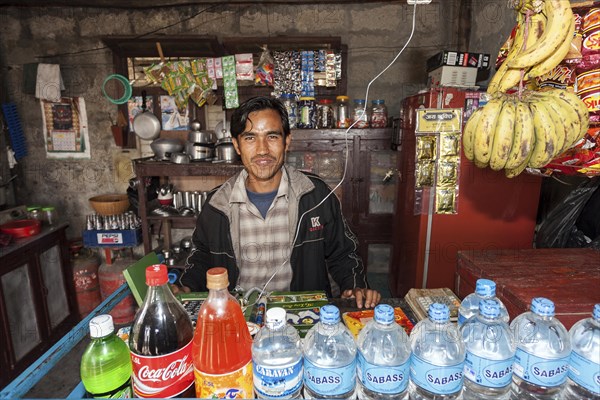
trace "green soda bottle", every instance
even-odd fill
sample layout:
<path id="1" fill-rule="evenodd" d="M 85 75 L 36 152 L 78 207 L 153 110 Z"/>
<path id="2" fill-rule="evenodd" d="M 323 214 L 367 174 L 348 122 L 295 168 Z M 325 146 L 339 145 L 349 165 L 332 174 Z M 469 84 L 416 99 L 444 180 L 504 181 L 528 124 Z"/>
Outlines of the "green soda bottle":
<path id="1" fill-rule="evenodd" d="M 91 341 L 86 348 L 82 357 L 80 368 L 81 379 L 88 394 L 91 398 L 132 398 L 132 391 L 130 381 L 132 370 L 129 347 L 122 339 L 115 334 L 113 320 L 110 315 L 106 314 L 91 318 L 89 325 Z"/>

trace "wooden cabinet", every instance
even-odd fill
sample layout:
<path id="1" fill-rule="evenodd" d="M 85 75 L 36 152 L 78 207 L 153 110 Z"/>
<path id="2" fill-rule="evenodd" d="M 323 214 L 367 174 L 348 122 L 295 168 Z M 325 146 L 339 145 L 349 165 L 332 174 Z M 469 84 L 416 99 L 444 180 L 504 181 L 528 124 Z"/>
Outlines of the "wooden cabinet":
<path id="1" fill-rule="evenodd" d="M 371 272 L 387 272 L 391 251 L 392 228 L 390 223 L 394 207 L 396 186 L 396 158 L 398 153 L 390 149 L 393 129 L 353 129 L 346 135 L 344 130 L 337 129 L 323 130 L 293 130 L 291 146 L 285 162 L 299 169 L 319 174 L 333 189 L 345 177 L 335 192 L 341 200 L 343 213 L 352 229 L 358 236 L 361 254 Z M 174 164 L 169 162 L 141 159 L 134 162 L 134 168 L 136 175 L 141 182 L 147 177 L 159 176 L 165 182 L 174 177 L 207 176 L 229 177 L 244 167 L 240 163 L 226 164 L 222 163 L 196 162 L 188 164 Z M 145 187 L 138 186 L 139 212 L 142 219 L 144 249 L 146 253 L 153 250 L 152 232 L 163 235 L 163 248 L 169 248 L 172 244 L 170 232 L 171 228 L 194 228 L 196 217 L 171 216 L 167 217 L 151 215 L 150 210 L 158 204 L 147 203 Z M 195 190 L 208 190 L 204 188 Z"/>
<path id="2" fill-rule="evenodd" d="M 72 327 L 77 323 L 76 305 L 65 230 L 68 225 L 64 224 L 53 228 L 45 227 L 40 234 L 30 238 L 19 239 L 8 247 L 0 248 L 0 318 L 2 322 L 0 332 L 0 387 L 6 384 L 46 350 Z"/>

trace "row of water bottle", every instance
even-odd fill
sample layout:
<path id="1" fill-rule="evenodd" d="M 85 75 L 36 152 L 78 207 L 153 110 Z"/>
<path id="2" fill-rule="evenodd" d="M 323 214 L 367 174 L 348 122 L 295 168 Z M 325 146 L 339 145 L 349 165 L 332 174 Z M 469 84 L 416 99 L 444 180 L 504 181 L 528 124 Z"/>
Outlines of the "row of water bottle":
<path id="1" fill-rule="evenodd" d="M 252 350 L 254 366 L 254 387 L 258 398 L 299 398 L 304 384 L 304 397 L 324 399 L 409 399 L 413 400 L 446 399 L 600 399 L 600 303 L 594 307 L 592 318 L 585 318 L 574 325 L 569 333 L 554 316 L 554 304 L 546 298 L 533 298 L 530 310 L 517 317 L 509 326 L 507 309 L 495 296 L 495 283 L 481 279 L 475 294 L 466 297 L 461 307 L 462 323 L 458 326 L 449 322 L 449 310 L 446 305 L 435 303 L 430 306 L 428 319 L 418 322 L 408 338 L 402 327 L 394 323 L 394 309 L 388 305 L 377 305 L 373 319 L 360 333 L 356 341 L 340 320 L 339 309 L 330 305 L 321 308 L 321 321 L 308 332 L 302 347 L 295 328 L 285 323 L 284 309 L 272 309 L 267 312 L 266 324 L 255 338 Z"/>

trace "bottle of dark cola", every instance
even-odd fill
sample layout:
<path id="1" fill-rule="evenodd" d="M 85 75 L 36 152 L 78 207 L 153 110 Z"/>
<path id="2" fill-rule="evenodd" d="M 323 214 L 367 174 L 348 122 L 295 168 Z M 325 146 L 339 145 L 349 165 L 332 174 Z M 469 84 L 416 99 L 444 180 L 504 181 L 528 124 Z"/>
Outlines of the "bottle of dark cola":
<path id="1" fill-rule="evenodd" d="M 186 311 L 173 295 L 168 285 L 167 267 L 163 264 L 150 266 L 146 270 L 146 282 L 148 289 L 145 299 L 134 320 L 129 339 L 129 344 L 133 369 L 132 377 L 134 396 L 160 398 L 182 397 L 186 398 L 195 397 L 193 360 L 191 352 L 193 335 L 192 323 Z"/>

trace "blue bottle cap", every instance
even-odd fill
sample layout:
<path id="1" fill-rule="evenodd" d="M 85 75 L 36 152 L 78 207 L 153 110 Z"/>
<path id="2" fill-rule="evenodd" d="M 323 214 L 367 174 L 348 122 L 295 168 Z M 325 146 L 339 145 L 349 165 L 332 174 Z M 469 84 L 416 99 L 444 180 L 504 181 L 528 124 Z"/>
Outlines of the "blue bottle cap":
<path id="1" fill-rule="evenodd" d="M 364 105 L 365 104 L 365 100 L 363 99 L 354 99 L 354 102 L 358 104 Z"/>
<path id="2" fill-rule="evenodd" d="M 448 306 L 444 304 L 440 303 L 434 303 L 429 306 L 428 315 L 431 320 L 435 322 L 446 322 L 449 320 L 450 314 Z"/>
<path id="3" fill-rule="evenodd" d="M 372 104 L 383 104 L 385 103 L 383 99 L 374 99 L 376 100 L 372 100 Z"/>
<path id="4" fill-rule="evenodd" d="M 479 302 L 479 310 L 480 314 L 486 318 L 497 318 L 500 314 L 500 307 L 498 301 L 494 299 L 484 299 Z"/>
<path id="5" fill-rule="evenodd" d="M 488 297 L 489 296 L 494 296 L 496 291 L 496 285 L 494 281 L 487 279 L 478 279 L 476 282 L 476 288 L 475 292 L 479 295 Z"/>
<path id="6" fill-rule="evenodd" d="M 554 303 L 550 300 L 546 298 L 541 297 L 537 297 L 532 299 L 531 307 L 531 311 L 541 316 L 549 317 L 553 317 L 555 314 L 555 308 Z"/>
<path id="7" fill-rule="evenodd" d="M 377 322 L 387 325 L 391 324 L 394 320 L 394 309 L 390 305 L 384 304 L 380 304 L 375 307 L 374 312 L 374 317 Z"/>
<path id="8" fill-rule="evenodd" d="M 596 320 L 600 321 L 600 303 L 596 304 L 595 305 L 593 311 L 593 318 Z"/>
<path id="9" fill-rule="evenodd" d="M 323 305 L 320 310 L 320 319 L 323 323 L 328 324 L 337 324 L 340 320 L 340 314 L 339 310 L 336 306 L 332 305 Z"/>

